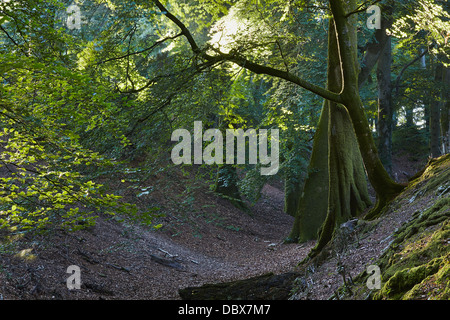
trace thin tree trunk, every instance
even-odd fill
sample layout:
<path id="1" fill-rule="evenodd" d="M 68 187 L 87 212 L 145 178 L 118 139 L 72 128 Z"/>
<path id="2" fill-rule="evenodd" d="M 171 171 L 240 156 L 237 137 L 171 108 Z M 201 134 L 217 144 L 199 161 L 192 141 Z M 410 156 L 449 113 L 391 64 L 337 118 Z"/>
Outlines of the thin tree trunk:
<path id="1" fill-rule="evenodd" d="M 413 107 L 415 106 L 409 106 L 405 107 L 405 114 L 406 122 L 405 126 L 409 128 L 414 127 L 414 118 Z"/>
<path id="2" fill-rule="evenodd" d="M 216 179 L 213 191 L 218 194 L 230 201 L 234 206 L 248 213 L 248 208 L 241 198 L 240 192 L 237 184 L 238 178 L 235 166 L 227 164 L 222 164 L 224 165 L 219 165 L 216 177 Z"/>
<path id="3" fill-rule="evenodd" d="M 218 166 L 215 183 L 213 189 L 214 192 L 227 199 L 236 207 L 245 211 L 248 212 L 248 208 L 245 203 L 242 199 L 238 185 L 238 177 L 237 170 L 235 166 L 231 164 L 225 164 L 225 163 Z M 223 135 L 226 128 L 228 128 L 228 121 L 225 120 L 219 125 Z M 224 151 L 226 147 L 226 142 L 224 139 Z M 235 151 L 235 160 L 236 162 L 236 149 Z"/>
<path id="4" fill-rule="evenodd" d="M 450 110 L 450 68 L 446 67 L 443 72 L 443 88 L 441 98 L 442 103 L 441 114 L 441 124 L 442 146 L 442 150 L 443 154 L 450 153 L 450 124 L 449 126 Z"/>
<path id="5" fill-rule="evenodd" d="M 440 96 L 440 91 L 438 94 L 435 90 L 433 95 L 432 93 L 432 101 L 430 107 L 430 156 L 433 158 L 439 157 L 441 155 L 440 144 L 441 129 L 440 122 L 440 102 L 438 97 Z M 437 63 L 435 67 L 435 81 L 436 85 L 438 84 L 442 84 L 442 78 L 443 66 L 441 63 Z"/>
<path id="6" fill-rule="evenodd" d="M 369 78 L 370 73 L 377 63 L 385 47 L 388 43 L 388 39 L 390 45 L 390 39 L 391 37 L 387 34 L 386 29 L 391 27 L 392 23 L 391 19 L 383 18 L 386 16 L 391 16 L 393 11 L 393 1 L 389 1 L 386 3 L 381 3 L 380 6 L 383 13 L 383 17 L 381 23 L 381 28 L 376 30 L 374 34 L 374 38 L 370 42 L 366 44 L 365 49 L 366 53 L 361 63 L 361 69 L 358 75 L 358 86 L 361 88 Z"/>
<path id="7" fill-rule="evenodd" d="M 287 214 L 292 216 L 295 217 L 298 208 L 299 202 L 303 188 L 303 186 L 301 182 L 296 179 L 289 179 L 287 178 L 285 182 L 285 189 L 284 187 L 285 195 L 285 199 L 284 210 Z"/>
<path id="8" fill-rule="evenodd" d="M 392 176 L 392 120 L 393 116 L 391 80 L 391 37 L 388 37 L 387 42 L 379 59 L 377 67 L 378 95 L 378 124 L 377 128 L 378 134 L 378 148 L 380 159 L 388 173 Z"/>

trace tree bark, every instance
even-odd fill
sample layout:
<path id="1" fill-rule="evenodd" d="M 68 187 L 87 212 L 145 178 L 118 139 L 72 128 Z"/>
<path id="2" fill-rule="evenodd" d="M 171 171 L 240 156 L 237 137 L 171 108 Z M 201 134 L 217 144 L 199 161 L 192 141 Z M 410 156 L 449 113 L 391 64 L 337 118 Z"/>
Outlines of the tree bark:
<path id="1" fill-rule="evenodd" d="M 327 102 L 330 104 L 329 109 L 329 151 L 330 155 L 329 160 L 329 182 L 327 216 L 319 231 L 319 240 L 309 256 L 314 256 L 316 252 L 320 251 L 332 238 L 336 227 L 353 217 L 357 217 L 371 204 L 367 189 L 367 182 L 362 160 L 359 150 L 357 142 L 347 110 L 343 105 Z"/>
<path id="2" fill-rule="evenodd" d="M 442 103 L 441 112 L 441 124 L 442 146 L 442 150 L 443 154 L 450 153 L 450 127 L 449 123 L 450 113 L 450 89 L 449 91 L 450 83 L 450 68 L 446 67 L 443 72 L 443 88 L 441 98 Z"/>
<path id="3" fill-rule="evenodd" d="M 336 26 L 336 32 L 338 36 L 339 50 L 342 67 L 342 74 L 344 85 L 341 95 L 343 102 L 349 113 L 358 140 L 359 146 L 370 182 L 377 194 L 377 203 L 367 216 L 369 218 L 374 218 L 380 215 L 387 202 L 391 200 L 403 190 L 405 186 L 395 183 L 388 174 L 380 160 L 378 153 L 359 93 L 358 84 L 358 71 L 356 37 L 356 21 L 351 17 L 346 17 L 346 12 L 352 12 L 356 6 L 355 0 L 345 1 L 329 1 Z"/>
<path id="4" fill-rule="evenodd" d="M 439 99 L 441 93 L 436 91 L 438 90 L 433 90 L 432 99 L 430 107 L 430 156 L 435 159 L 441 155 L 440 144 L 441 129 L 440 122 L 440 103 Z M 435 83 L 439 88 L 442 84 L 443 65 L 438 62 L 435 67 Z"/>
<path id="5" fill-rule="evenodd" d="M 329 182 L 328 173 L 328 158 L 329 152 L 328 129 L 329 115 L 328 104 L 324 102 L 318 126 L 314 137 L 313 148 L 308 169 L 308 176 L 305 182 L 304 188 L 300 198 L 295 218 L 294 224 L 288 239 L 289 242 L 304 242 L 318 237 L 318 231 L 325 219 L 327 214 L 328 202 L 328 186 Z"/>
<path id="6" fill-rule="evenodd" d="M 331 239 L 336 224 L 344 222 L 350 218 L 359 215 L 370 203 L 367 188 L 367 182 L 362 159 L 352 123 L 346 108 L 339 104 L 326 100 L 323 106 L 321 117 L 314 141 L 313 152 L 310 162 L 309 174 L 299 206 L 290 239 L 295 239 L 301 242 L 313 239 L 319 238 L 316 250 L 318 251 Z M 342 73 L 338 50 L 337 39 L 333 20 L 330 20 L 329 25 L 327 85 L 327 89 L 333 92 L 340 92 L 342 88 Z"/>
<path id="7" fill-rule="evenodd" d="M 380 159 L 388 173 L 392 176 L 392 132 L 393 128 L 392 121 L 393 115 L 391 77 L 391 39 L 389 36 L 379 59 L 377 67 L 378 97 L 378 120 L 377 124 L 378 142 L 378 147 Z"/>

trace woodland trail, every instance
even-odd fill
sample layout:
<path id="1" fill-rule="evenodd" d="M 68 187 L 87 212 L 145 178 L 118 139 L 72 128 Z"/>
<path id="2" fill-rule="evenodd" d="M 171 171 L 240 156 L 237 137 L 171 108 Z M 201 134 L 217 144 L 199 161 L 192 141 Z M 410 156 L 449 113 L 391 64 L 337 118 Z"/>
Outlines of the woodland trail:
<path id="1" fill-rule="evenodd" d="M 283 212 L 284 197 L 282 190 L 270 185 L 265 185 L 261 198 L 252 209 L 252 217 L 237 210 L 221 198 L 216 208 L 222 219 L 221 223 L 198 225 L 194 235 L 186 229 L 175 236 L 161 231 L 150 231 L 143 227 L 101 218 L 93 229 L 71 233 L 56 233 L 51 236 L 32 243 L 22 240 L 21 245 L 29 260 L 0 254 L 3 270 L 0 274 L 0 291 L 5 299 L 179 299 L 178 290 L 187 287 L 242 279 L 271 272 L 280 273 L 292 271 L 296 264 L 306 256 L 313 243 L 301 244 L 282 244 L 288 234 L 292 225 L 293 218 Z M 82 285 L 80 290 L 67 290 L 65 280 L 69 276 L 65 271 L 69 265 L 76 265 L 81 267 Z"/>

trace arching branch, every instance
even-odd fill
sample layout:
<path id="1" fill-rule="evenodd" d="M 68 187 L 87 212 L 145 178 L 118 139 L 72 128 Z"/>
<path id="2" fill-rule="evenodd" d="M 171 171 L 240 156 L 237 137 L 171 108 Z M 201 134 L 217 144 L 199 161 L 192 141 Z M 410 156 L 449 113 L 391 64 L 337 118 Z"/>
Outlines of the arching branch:
<path id="1" fill-rule="evenodd" d="M 216 55 L 207 54 L 205 50 L 200 49 L 194 38 L 186 26 L 175 16 L 164 7 L 159 0 L 153 0 L 154 3 L 163 14 L 180 28 L 181 32 L 186 38 L 189 43 L 194 54 L 203 59 L 213 62 L 217 62 L 225 60 L 232 62 L 242 67 L 258 74 L 265 74 L 271 76 L 277 77 L 296 84 L 303 88 L 316 94 L 328 100 L 338 103 L 342 103 L 341 96 L 337 93 L 335 93 L 314 84 L 289 72 L 266 66 L 253 62 L 242 56 L 234 53 L 228 53 L 228 54 L 215 50 Z"/>

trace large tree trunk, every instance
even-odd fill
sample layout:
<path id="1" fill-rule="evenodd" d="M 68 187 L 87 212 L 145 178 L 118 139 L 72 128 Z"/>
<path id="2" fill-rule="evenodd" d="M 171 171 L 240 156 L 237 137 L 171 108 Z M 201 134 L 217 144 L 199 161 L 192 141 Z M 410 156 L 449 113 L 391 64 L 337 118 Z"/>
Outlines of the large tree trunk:
<path id="1" fill-rule="evenodd" d="M 357 141 L 347 110 L 344 106 L 330 102 L 326 102 L 329 104 L 329 128 L 328 132 L 329 136 L 329 174 L 328 205 L 326 218 L 319 232 L 319 239 L 314 251 L 320 251 L 332 238 L 334 231 L 337 226 L 353 217 L 357 217 L 371 204 L 367 189 L 367 181 L 362 160 Z"/>
<path id="2" fill-rule="evenodd" d="M 329 1 L 332 11 L 336 26 L 336 31 L 338 35 L 339 46 L 339 50 L 342 66 L 342 76 L 344 80 L 344 86 L 341 95 L 343 102 L 349 113 L 358 141 L 361 153 L 370 182 L 377 194 L 377 204 L 366 217 L 370 218 L 374 218 L 380 215 L 387 202 L 391 200 L 403 190 L 404 186 L 394 182 L 388 174 L 379 158 L 378 153 L 359 93 L 358 84 L 358 71 L 356 37 L 356 22 L 353 15 L 347 16 L 347 13 L 355 11 L 356 5 L 354 0 L 347 1 Z"/>
<path id="3" fill-rule="evenodd" d="M 343 222 L 352 217 L 359 215 L 370 203 L 367 188 L 367 182 L 362 159 L 353 127 L 347 110 L 344 106 L 325 100 L 314 141 L 313 150 L 310 162 L 309 175 L 306 181 L 303 196 L 301 197 L 293 229 L 290 236 L 291 240 L 305 241 L 319 237 L 319 245 L 315 248 L 318 250 L 331 239 L 335 225 Z M 342 85 L 342 75 L 334 25 L 330 20 L 329 27 L 327 89 L 336 92 L 340 92 Z"/>
<path id="4" fill-rule="evenodd" d="M 314 137 L 313 148 L 308 169 L 308 176 L 305 182 L 304 188 L 298 206 L 293 227 L 288 240 L 294 242 L 304 242 L 313 239 L 317 239 L 318 231 L 326 217 L 328 205 L 328 176 L 329 172 L 328 167 L 329 144 L 328 137 L 328 130 L 329 114 L 328 105 L 325 101 L 322 111 L 316 133 Z"/>

